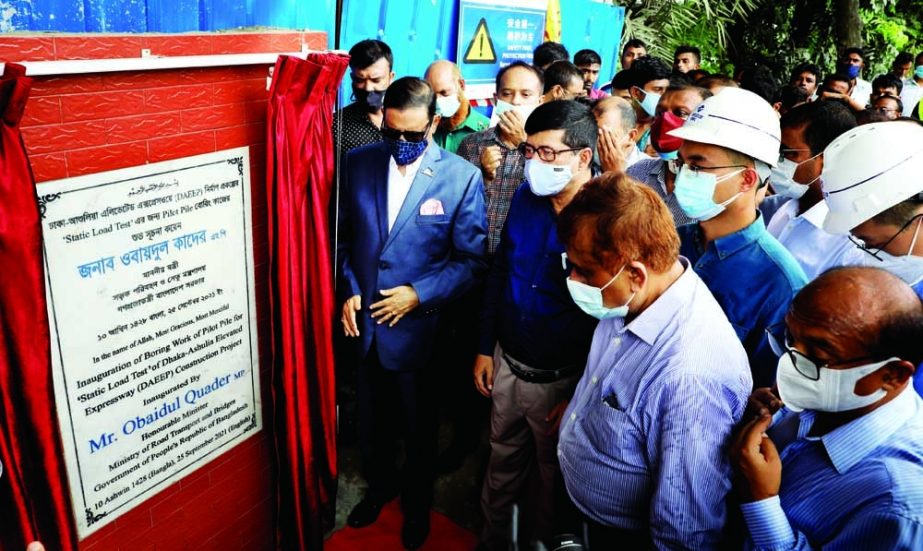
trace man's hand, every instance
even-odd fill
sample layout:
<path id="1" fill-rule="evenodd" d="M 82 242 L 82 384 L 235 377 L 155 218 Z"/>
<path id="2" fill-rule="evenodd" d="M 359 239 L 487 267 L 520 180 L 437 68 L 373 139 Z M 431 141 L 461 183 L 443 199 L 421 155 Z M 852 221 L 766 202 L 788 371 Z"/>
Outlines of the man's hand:
<path id="1" fill-rule="evenodd" d="M 356 312 L 361 309 L 361 295 L 354 295 L 354 296 L 346 300 L 343 305 L 341 321 L 343 325 L 345 335 L 349 337 L 360 337 L 356 319 Z"/>
<path id="2" fill-rule="evenodd" d="M 562 420 L 569 403 L 569 400 L 564 400 L 555 406 L 549 413 L 545 420 L 547 422 L 551 423 L 551 425 L 546 433 L 548 436 L 552 436 L 558 432 Z"/>
<path id="3" fill-rule="evenodd" d="M 768 413 L 771 417 L 784 405 L 774 388 L 764 387 L 755 389 L 748 399 L 747 409 L 744 418 L 748 419 L 761 416 Z"/>
<path id="4" fill-rule="evenodd" d="M 778 495 L 781 483 L 782 465 L 778 452 L 774 444 L 765 433 L 771 424 L 772 416 L 767 413 L 762 416 L 749 422 L 739 434 L 732 449 L 731 456 L 738 471 L 746 481 L 746 487 L 740 487 L 746 501 L 757 501 Z"/>
<path id="5" fill-rule="evenodd" d="M 511 110 L 500 114 L 498 117 L 497 134 L 499 140 L 510 149 L 514 149 L 526 140 L 527 136 L 524 128 L 525 120 L 519 112 L 515 110 Z"/>
<path id="6" fill-rule="evenodd" d="M 490 182 L 494 180 L 496 176 L 496 172 L 502 161 L 502 152 L 500 147 L 496 145 L 485 147 L 480 157 L 480 161 L 483 175 L 485 181 Z"/>
<path id="7" fill-rule="evenodd" d="M 386 298 L 371 305 L 372 312 L 371 317 L 377 321 L 377 325 L 390 321 L 389 327 L 393 327 L 401 318 L 420 304 L 419 298 L 413 287 L 409 285 L 405 285 L 394 288 L 379 291 Z"/>
<path id="8" fill-rule="evenodd" d="M 617 129 L 613 130 L 607 127 L 601 127 L 599 130 L 598 149 L 601 166 L 604 172 L 613 172 L 620 173 L 624 171 L 626 159 L 623 150 L 623 146 L 625 139 Z"/>
<path id="9" fill-rule="evenodd" d="M 492 356 L 480 354 L 477 354 L 473 369 L 473 373 L 475 385 L 478 391 L 486 397 L 490 397 L 493 385 L 494 367 Z"/>

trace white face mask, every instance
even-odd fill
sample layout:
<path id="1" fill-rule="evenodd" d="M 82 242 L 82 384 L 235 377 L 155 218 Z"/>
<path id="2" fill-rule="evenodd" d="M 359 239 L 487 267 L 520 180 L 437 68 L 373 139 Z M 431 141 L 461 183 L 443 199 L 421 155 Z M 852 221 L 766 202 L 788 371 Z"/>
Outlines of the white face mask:
<path id="1" fill-rule="evenodd" d="M 530 188 L 535 195 L 540 196 L 550 196 L 555 195 L 564 189 L 573 177 L 573 173 L 569 165 L 557 165 L 545 163 L 536 158 L 525 160 L 525 175 Z"/>
<path id="2" fill-rule="evenodd" d="M 811 182 L 804 184 L 794 181 L 793 177 L 798 167 L 802 164 L 810 161 L 822 154 L 822 153 L 800 163 L 796 163 L 788 159 L 784 159 L 772 170 L 770 178 L 770 183 L 773 189 L 778 195 L 795 199 L 802 197 L 813 183 L 819 179 L 820 175 L 814 178 Z"/>
<path id="3" fill-rule="evenodd" d="M 786 352 L 779 359 L 777 373 L 777 385 L 780 398 L 787 408 L 795 412 L 806 410 L 829 412 L 838 412 L 854 410 L 868 406 L 882 399 L 888 393 L 883 389 L 879 389 L 866 396 L 860 396 L 855 393 L 855 386 L 859 380 L 889 363 L 900 359 L 893 357 L 883 361 L 847 369 L 832 369 L 825 367 L 817 367 L 809 360 L 798 354 Z M 817 372 L 817 380 L 807 377 L 803 373 Z"/>
<path id="4" fill-rule="evenodd" d="M 902 256 L 895 256 L 883 250 L 877 251 L 878 258 L 870 254 L 863 254 L 860 262 L 862 266 L 882 269 L 898 277 L 909 285 L 915 285 L 923 280 L 923 258 L 912 254 L 920 232 L 923 216 L 917 221 L 915 233 L 909 248 L 906 254 Z"/>
<path id="5" fill-rule="evenodd" d="M 461 106 L 461 102 L 456 95 L 451 96 L 439 96 L 436 100 L 436 113 L 443 118 L 450 118 L 456 114 Z"/>
<path id="6" fill-rule="evenodd" d="M 628 265 L 626 264 L 603 287 L 599 288 L 567 278 L 566 283 L 570 294 L 576 305 L 587 314 L 600 320 L 618 317 L 624 318 L 629 312 L 629 305 L 635 296 L 634 292 L 626 303 L 620 307 L 609 308 L 604 305 L 603 291 L 615 281 Z"/>
<path id="7" fill-rule="evenodd" d="M 539 104 L 521 105 L 514 105 L 502 100 L 497 100 L 492 113 L 489 125 L 490 127 L 494 127 L 499 121 L 499 115 L 505 112 L 513 110 L 519 113 L 524 123 Z"/>

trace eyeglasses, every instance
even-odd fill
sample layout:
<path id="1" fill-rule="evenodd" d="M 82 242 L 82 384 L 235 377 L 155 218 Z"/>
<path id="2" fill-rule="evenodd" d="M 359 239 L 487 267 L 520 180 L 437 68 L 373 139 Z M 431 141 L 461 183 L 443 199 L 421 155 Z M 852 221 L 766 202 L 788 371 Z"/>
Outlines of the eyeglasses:
<path id="1" fill-rule="evenodd" d="M 422 131 L 413 131 L 393 129 L 385 126 L 383 122 L 380 130 L 383 137 L 387 139 L 398 140 L 403 136 L 404 139 L 409 142 L 420 142 L 425 140 L 433 121 L 431 119 L 426 128 Z"/>
<path id="2" fill-rule="evenodd" d="M 784 343 L 780 343 L 770 329 L 765 329 L 770 347 L 775 354 L 780 357 L 784 354 L 788 355 L 797 372 L 803 376 L 813 381 L 819 380 L 820 370 L 828 368 L 832 365 L 844 365 L 874 359 L 874 356 L 865 356 L 839 361 L 832 363 L 828 362 L 822 364 L 817 360 L 791 347 L 790 342 L 790 335 L 787 329 L 785 330 Z"/>
<path id="3" fill-rule="evenodd" d="M 915 221 L 922 217 L 923 217 L 923 212 L 912 217 L 893 235 L 883 244 L 877 247 L 870 247 L 861 239 L 855 237 L 851 234 L 848 235 L 849 240 L 858 248 L 869 254 L 878 260 L 884 262 L 884 258 L 881 258 L 880 253 L 895 239 Z"/>
<path id="4" fill-rule="evenodd" d="M 547 146 L 535 147 L 525 142 L 519 145 L 518 150 L 527 160 L 532 158 L 537 152 L 539 159 L 545 162 L 551 162 L 555 161 L 558 154 L 568 152 L 573 152 L 580 151 L 585 148 L 572 148 L 557 150 Z"/>

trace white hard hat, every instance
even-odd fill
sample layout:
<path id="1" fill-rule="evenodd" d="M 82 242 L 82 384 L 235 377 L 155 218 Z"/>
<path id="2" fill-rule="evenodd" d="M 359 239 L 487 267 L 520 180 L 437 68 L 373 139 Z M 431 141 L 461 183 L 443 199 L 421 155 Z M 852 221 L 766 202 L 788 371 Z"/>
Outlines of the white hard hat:
<path id="1" fill-rule="evenodd" d="M 777 165 L 780 153 L 781 135 L 779 117 L 775 110 L 761 97 L 749 91 L 731 87 L 726 87 L 700 104 L 681 128 L 669 132 L 669 134 L 689 141 L 720 146 L 733 150 L 763 162 L 773 167 Z"/>
<path id="2" fill-rule="evenodd" d="M 837 137 L 824 151 L 824 166 L 821 177 L 824 198 L 829 208 L 823 226 L 828 233 L 843 234 L 897 204 L 923 191 L 923 127 L 915 123 L 890 121 L 859 126 Z"/>

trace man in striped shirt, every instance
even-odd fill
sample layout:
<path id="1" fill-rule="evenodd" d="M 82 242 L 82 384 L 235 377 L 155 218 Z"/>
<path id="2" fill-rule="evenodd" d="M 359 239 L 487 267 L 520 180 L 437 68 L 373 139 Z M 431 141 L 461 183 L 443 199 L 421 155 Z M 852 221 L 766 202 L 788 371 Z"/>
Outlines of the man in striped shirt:
<path id="1" fill-rule="evenodd" d="M 910 287 L 895 276 L 880 269 L 851 267 L 830 270 L 800 290 L 786 319 L 786 342 L 775 344 L 781 354 L 777 375 L 778 399 L 765 388 L 754 394 L 755 403 L 765 402 L 741 433 L 731 452 L 745 482 L 739 485 L 744 501 L 742 508 L 753 548 L 764 550 L 815 549 L 923 549 L 923 402 L 909 384 L 916 367 L 923 359 L 923 305 Z"/>
<path id="2" fill-rule="evenodd" d="M 600 320 L 594 335 L 586 368 L 561 423 L 558 457 L 569 495 L 588 523 L 591 549 L 714 549 L 722 544 L 731 471 L 725 448 L 732 428 L 742 416 L 752 384 L 747 357 L 724 313 L 690 263 L 679 255 L 679 240 L 668 208 L 653 190 L 618 173 L 607 173 L 588 184 L 559 215 L 558 230 L 572 268 L 567 285 L 576 304 Z"/>

